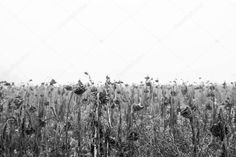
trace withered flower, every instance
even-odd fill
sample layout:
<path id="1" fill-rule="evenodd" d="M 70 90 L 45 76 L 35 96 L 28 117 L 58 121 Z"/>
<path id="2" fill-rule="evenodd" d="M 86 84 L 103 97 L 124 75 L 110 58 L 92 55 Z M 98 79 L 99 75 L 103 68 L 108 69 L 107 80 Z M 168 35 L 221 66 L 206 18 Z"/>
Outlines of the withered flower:
<path id="1" fill-rule="evenodd" d="M 177 113 L 181 113 L 181 108 L 179 106 L 176 111 Z"/>
<path id="2" fill-rule="evenodd" d="M 191 107 L 192 112 L 193 111 L 197 111 L 197 109 L 198 109 L 196 105 L 192 104 Z"/>
<path id="3" fill-rule="evenodd" d="M 133 111 L 136 112 L 141 110 L 144 109 L 144 106 L 141 105 L 141 103 L 137 104 L 134 104 L 133 107 Z"/>
<path id="4" fill-rule="evenodd" d="M 4 85 L 7 86 L 11 86 L 11 83 L 7 82 L 6 81 Z"/>
<path id="5" fill-rule="evenodd" d="M 93 86 L 91 89 L 92 94 L 93 93 L 97 93 L 97 88 Z"/>
<path id="6" fill-rule="evenodd" d="M 227 83 L 225 82 L 222 84 L 224 89 L 226 89 Z"/>
<path id="7" fill-rule="evenodd" d="M 163 104 L 166 106 L 170 104 L 170 99 L 168 97 L 164 96 L 163 100 Z"/>
<path id="8" fill-rule="evenodd" d="M 114 104 L 116 103 L 111 103 L 111 108 L 114 109 L 116 105 Z"/>
<path id="9" fill-rule="evenodd" d="M 132 133 L 131 131 L 127 138 L 127 140 L 133 141 L 137 141 L 139 138 L 139 134 L 138 133 L 133 131 Z"/>
<path id="10" fill-rule="evenodd" d="M 35 128 L 34 130 L 31 126 L 29 129 L 28 127 L 25 131 L 26 135 L 33 135 L 31 134 L 35 133 Z"/>
<path id="11" fill-rule="evenodd" d="M 100 103 L 105 104 L 109 101 L 109 99 L 105 90 L 103 90 L 103 91 L 99 93 L 99 97 Z"/>
<path id="12" fill-rule="evenodd" d="M 192 118 L 192 113 L 190 108 L 188 107 L 185 108 L 185 109 L 181 111 L 181 115 L 185 118 L 190 119 Z"/>
<path id="13" fill-rule="evenodd" d="M 177 94 L 177 92 L 173 90 L 172 90 L 170 94 L 172 95 L 170 96 L 176 96 Z"/>
<path id="14" fill-rule="evenodd" d="M 29 111 L 29 112 L 33 113 L 37 111 L 36 107 L 32 106 L 30 106 Z"/>
<path id="15" fill-rule="evenodd" d="M 115 99 L 114 102 L 115 104 L 120 105 L 120 101 L 117 99 Z"/>
<path id="16" fill-rule="evenodd" d="M 74 88 L 72 86 L 68 85 L 67 84 L 64 88 L 69 91 L 70 91 Z"/>
<path id="17" fill-rule="evenodd" d="M 215 97 L 215 95 L 213 91 L 209 91 L 211 92 L 208 92 L 206 96 L 209 97 Z"/>
<path id="18" fill-rule="evenodd" d="M 21 96 L 16 96 L 13 101 L 17 109 L 22 105 L 24 100 L 23 99 Z"/>
<path id="19" fill-rule="evenodd" d="M 150 87 L 151 85 L 151 83 L 152 82 L 148 81 L 145 83 L 147 84 L 145 85 Z"/>
<path id="20" fill-rule="evenodd" d="M 151 77 L 147 76 L 146 75 L 145 80 L 149 80 L 150 78 Z"/>
<path id="21" fill-rule="evenodd" d="M 212 110 L 212 107 L 210 103 L 207 103 L 206 106 L 206 110 Z"/>
<path id="22" fill-rule="evenodd" d="M 188 91 L 188 89 L 186 85 L 184 85 L 181 87 L 181 91 L 182 95 L 186 95 Z"/>
<path id="23" fill-rule="evenodd" d="M 85 86 L 84 86 L 80 80 L 79 79 L 78 86 L 74 91 L 74 93 L 78 95 L 82 95 L 86 90 Z"/>
<path id="24" fill-rule="evenodd" d="M 215 91 L 215 86 L 213 85 L 212 85 L 208 88 L 213 91 L 214 89 Z"/>
<path id="25" fill-rule="evenodd" d="M 66 148 L 69 149 L 72 147 L 68 144 L 68 145 L 63 144 L 61 147 L 62 150 L 66 150 Z"/>
<path id="26" fill-rule="evenodd" d="M 117 90 L 117 94 L 121 94 L 121 91 L 119 90 Z"/>
<path id="27" fill-rule="evenodd" d="M 118 84 L 122 84 L 124 82 L 119 80 L 117 83 Z"/>
<path id="28" fill-rule="evenodd" d="M 72 128 L 72 126 L 70 122 L 67 122 L 64 126 L 64 130 L 71 130 Z"/>
<path id="29" fill-rule="evenodd" d="M 45 127 L 46 126 L 46 122 L 41 119 L 39 119 L 39 127 Z"/>
<path id="30" fill-rule="evenodd" d="M 223 104 L 224 104 L 224 108 L 227 110 L 231 110 L 229 109 L 231 108 L 235 105 L 234 104 L 230 102 L 230 98 L 228 96 L 227 98 Z"/>
<path id="31" fill-rule="evenodd" d="M 107 136 L 106 139 L 108 142 L 112 147 L 116 147 L 118 144 L 118 143 L 115 138 L 111 136 Z"/>
<path id="32" fill-rule="evenodd" d="M 56 84 L 57 82 L 53 79 L 52 79 L 49 84 L 52 85 Z"/>
<path id="33" fill-rule="evenodd" d="M 49 101 L 45 101 L 44 104 L 45 106 L 49 106 Z"/>
<path id="34" fill-rule="evenodd" d="M 211 132 L 213 136 L 218 137 L 221 139 L 222 142 L 225 136 L 226 135 L 230 132 L 229 131 L 226 125 L 222 125 L 224 124 L 220 121 L 217 123 L 213 124 L 211 128 L 210 129 Z"/>

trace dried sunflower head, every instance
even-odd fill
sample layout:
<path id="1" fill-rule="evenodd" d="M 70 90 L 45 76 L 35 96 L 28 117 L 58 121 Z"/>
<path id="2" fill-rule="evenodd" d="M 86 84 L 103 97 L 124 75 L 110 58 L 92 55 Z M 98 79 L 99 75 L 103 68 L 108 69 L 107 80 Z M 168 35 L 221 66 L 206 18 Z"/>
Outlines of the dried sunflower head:
<path id="1" fill-rule="evenodd" d="M 103 92 L 99 92 L 99 99 L 101 104 L 106 104 L 109 100 L 109 98 L 105 90 L 101 91 Z"/>
<path id="2" fill-rule="evenodd" d="M 72 86 L 68 85 L 67 84 L 64 88 L 69 91 L 70 91 L 74 88 Z"/>
<path id="3" fill-rule="evenodd" d="M 209 97 L 215 97 L 215 93 L 213 91 L 209 91 L 206 96 Z"/>
<path id="4" fill-rule="evenodd" d="M 17 109 L 22 105 L 24 101 L 22 97 L 20 96 L 16 96 L 13 101 L 13 102 L 15 105 Z"/>
<path id="5" fill-rule="evenodd" d="M 41 119 L 39 119 L 39 127 L 45 127 L 46 126 L 46 122 Z"/>
<path id="6" fill-rule="evenodd" d="M 210 103 L 207 103 L 206 106 L 206 110 L 212 110 L 212 107 Z"/>
<path id="7" fill-rule="evenodd" d="M 176 96 L 177 94 L 177 92 L 173 90 L 172 90 L 170 94 L 172 95 L 170 96 Z"/>
<path id="8" fill-rule="evenodd" d="M 180 113 L 181 111 L 180 107 L 178 107 L 176 111 L 178 112 L 176 113 Z"/>
<path id="9" fill-rule="evenodd" d="M 231 108 L 235 105 L 232 103 L 231 103 L 229 98 L 227 98 L 223 104 L 224 104 L 224 108 L 227 110 L 231 110 L 229 109 Z"/>
<path id="10" fill-rule="evenodd" d="M 11 83 L 10 83 L 6 81 L 4 83 L 5 86 L 11 86 Z"/>
<path id="11" fill-rule="evenodd" d="M 71 122 L 68 121 L 64 126 L 64 130 L 72 130 L 73 128 Z"/>
<path id="12" fill-rule="evenodd" d="M 49 84 L 52 85 L 56 84 L 57 82 L 53 79 L 52 79 Z"/>
<path id="13" fill-rule="evenodd" d="M 169 98 L 165 96 L 163 99 L 163 104 L 166 106 L 170 104 L 170 98 Z"/>
<path id="14" fill-rule="evenodd" d="M 146 82 L 146 86 L 147 86 L 151 87 L 152 85 L 150 81 L 148 81 Z"/>
<path id="15" fill-rule="evenodd" d="M 181 91 L 182 95 L 186 95 L 188 91 L 188 89 L 186 85 L 184 85 L 181 87 Z"/>
<path id="16" fill-rule="evenodd" d="M 112 145 L 112 146 L 116 146 L 117 144 L 117 142 L 115 138 L 111 136 L 109 136 L 105 139 L 107 139 L 108 143 Z"/>
<path id="17" fill-rule="evenodd" d="M 77 88 L 74 90 L 74 93 L 78 95 L 82 95 L 86 90 L 86 89 L 82 82 L 79 80 Z"/>
<path id="18" fill-rule="evenodd" d="M 29 112 L 33 113 L 37 111 L 36 107 L 32 106 L 30 106 L 29 111 Z"/>
<path id="19" fill-rule="evenodd" d="M 139 134 L 137 132 L 131 131 L 133 132 L 130 132 L 127 138 L 127 140 L 133 141 L 137 141 L 139 138 Z"/>
<path id="20" fill-rule="evenodd" d="M 226 89 L 227 85 L 228 84 L 224 81 L 223 85 L 222 83 L 224 89 Z"/>
<path id="21" fill-rule="evenodd" d="M 45 106 L 49 106 L 49 101 L 45 101 L 44 104 Z"/>
<path id="22" fill-rule="evenodd" d="M 223 124 L 220 120 L 219 122 L 212 125 L 210 129 L 210 133 L 211 132 L 213 136 L 218 137 L 221 139 L 222 142 L 223 140 L 226 134 L 227 135 L 229 132 L 228 128 L 225 124 L 224 126 Z"/>
<path id="23" fill-rule="evenodd" d="M 120 105 L 120 101 L 117 99 L 115 99 L 114 102 L 115 104 Z"/>
<path id="24" fill-rule="evenodd" d="M 141 105 L 141 103 L 137 104 L 134 104 L 133 107 L 133 111 L 136 112 L 141 110 L 144 109 L 144 106 Z"/>
<path id="25" fill-rule="evenodd" d="M 215 91 L 215 86 L 213 85 L 212 85 L 208 88 L 213 91 L 214 89 Z"/>
<path id="26" fill-rule="evenodd" d="M 149 80 L 150 78 L 151 77 L 147 76 L 146 75 L 145 80 Z"/>
<path id="27" fill-rule="evenodd" d="M 26 135 L 33 135 L 31 134 L 35 133 L 35 128 L 34 130 L 31 126 L 29 129 L 28 127 L 25 131 Z"/>
<path id="28" fill-rule="evenodd" d="M 181 115 L 185 118 L 190 119 L 192 118 L 192 113 L 190 108 L 188 107 L 185 108 L 185 109 L 181 111 Z"/>

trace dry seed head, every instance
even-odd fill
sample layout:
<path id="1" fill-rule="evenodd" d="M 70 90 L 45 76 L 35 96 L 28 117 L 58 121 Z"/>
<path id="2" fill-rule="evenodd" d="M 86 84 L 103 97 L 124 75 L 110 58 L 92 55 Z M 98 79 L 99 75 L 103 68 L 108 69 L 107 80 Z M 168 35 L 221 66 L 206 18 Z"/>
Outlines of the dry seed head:
<path id="1" fill-rule="evenodd" d="M 78 95 L 82 95 L 86 90 L 85 86 L 84 86 L 80 80 L 78 82 L 78 86 L 77 87 L 74 91 L 74 93 Z"/>
<path id="2" fill-rule="evenodd" d="M 145 78 L 146 81 L 150 79 L 149 75 L 148 77 L 147 75 Z"/>
<path id="3" fill-rule="evenodd" d="M 70 91 L 74 88 L 72 86 L 68 85 L 67 84 L 64 88 L 69 91 Z"/>
<path id="4" fill-rule="evenodd" d="M 218 137 L 221 139 L 222 142 L 225 136 L 224 135 L 224 131 L 226 136 L 229 132 L 228 127 L 226 125 L 222 125 L 224 124 L 220 121 L 217 123 L 213 124 L 211 128 L 210 129 L 211 132 L 213 136 Z"/>
<path id="5" fill-rule="evenodd" d="M 49 84 L 52 85 L 56 84 L 57 82 L 53 79 L 52 79 Z"/>
<path id="6" fill-rule="evenodd" d="M 186 96 L 185 95 L 187 94 L 188 90 L 187 86 L 185 84 L 181 87 L 181 91 L 182 95 Z"/>
<path id="7" fill-rule="evenodd" d="M 192 113 L 190 108 L 188 107 L 185 108 L 185 109 L 181 111 L 181 115 L 185 118 L 190 119 L 192 118 Z"/>
<path id="8" fill-rule="evenodd" d="M 144 109 L 144 106 L 141 105 L 141 103 L 137 104 L 134 104 L 133 107 L 133 111 L 136 112 L 141 110 Z"/>
<path id="9" fill-rule="evenodd" d="M 138 133 L 133 131 L 134 132 L 130 132 L 127 138 L 127 140 L 133 141 L 137 141 L 139 138 L 139 134 Z"/>

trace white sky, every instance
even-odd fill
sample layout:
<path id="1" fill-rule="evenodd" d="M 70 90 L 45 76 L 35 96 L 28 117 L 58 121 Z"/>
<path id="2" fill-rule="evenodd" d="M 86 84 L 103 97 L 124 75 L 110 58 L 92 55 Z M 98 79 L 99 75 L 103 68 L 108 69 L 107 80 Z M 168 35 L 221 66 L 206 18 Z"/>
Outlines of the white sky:
<path id="1" fill-rule="evenodd" d="M 197 80 L 199 76 L 207 80 L 219 82 L 236 80 L 236 73 L 235 69 L 236 65 L 236 0 L 42 0 L 38 1 L 34 0 L 0 0 L 0 80 L 6 80 L 18 82 L 24 82 L 32 78 L 36 84 L 53 78 L 60 83 L 76 82 L 78 79 L 87 80 L 83 72 L 87 71 L 95 81 L 104 81 L 107 74 L 113 79 L 118 80 L 120 79 L 129 82 L 139 82 L 147 75 L 159 78 L 161 82 L 167 82 L 176 78 L 191 81 Z"/>

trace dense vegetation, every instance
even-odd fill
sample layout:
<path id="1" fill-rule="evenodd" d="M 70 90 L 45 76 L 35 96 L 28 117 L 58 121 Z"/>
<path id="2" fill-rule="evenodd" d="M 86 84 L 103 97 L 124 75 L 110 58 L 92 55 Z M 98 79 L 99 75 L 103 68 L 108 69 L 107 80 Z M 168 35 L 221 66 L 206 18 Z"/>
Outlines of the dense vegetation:
<path id="1" fill-rule="evenodd" d="M 102 156 L 135 157 L 147 156 L 148 157 L 207 157 L 211 156 L 236 157 L 236 87 L 235 83 L 219 85 L 207 82 L 203 82 L 193 85 L 186 83 L 179 84 L 175 82 L 168 85 L 162 85 L 156 80 L 146 77 L 144 81 L 139 84 L 128 85 L 120 81 L 116 82 L 107 77 L 105 83 L 101 85 L 95 85 L 91 79 L 86 83 L 79 82 L 74 85 L 57 86 L 55 80 L 48 83 L 43 83 L 39 86 L 35 86 L 28 84 L 20 86 L 16 86 L 3 80 L 0 85 L 0 152 L 1 156 L 17 156 L 21 157 L 32 156 L 94 156 L 98 157 Z"/>

